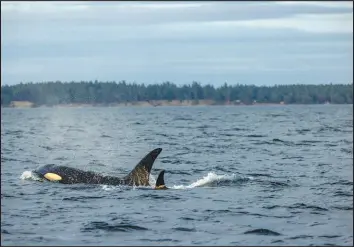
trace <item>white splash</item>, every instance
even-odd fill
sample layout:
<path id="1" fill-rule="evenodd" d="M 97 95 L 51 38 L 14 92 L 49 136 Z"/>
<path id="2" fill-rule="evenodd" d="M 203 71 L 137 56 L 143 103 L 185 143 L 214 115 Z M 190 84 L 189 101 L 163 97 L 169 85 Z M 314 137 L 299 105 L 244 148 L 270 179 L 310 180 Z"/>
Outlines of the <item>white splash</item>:
<path id="1" fill-rule="evenodd" d="M 101 185 L 102 189 L 106 191 L 110 191 L 117 190 L 117 186 L 107 185 Z"/>
<path id="2" fill-rule="evenodd" d="M 213 172 L 209 172 L 206 176 L 189 185 L 175 185 L 170 188 L 175 189 L 187 189 L 204 186 L 210 184 L 214 183 L 212 182 L 228 181 L 232 181 L 240 179 L 246 179 L 241 177 L 236 175 L 237 174 L 217 175 L 217 174 Z M 249 177 L 245 178 L 248 179 L 253 180 L 253 177 Z"/>
<path id="3" fill-rule="evenodd" d="M 42 181 L 42 179 L 40 178 L 35 174 L 31 171 L 25 171 L 21 174 L 20 178 L 23 180 L 31 180 Z"/>

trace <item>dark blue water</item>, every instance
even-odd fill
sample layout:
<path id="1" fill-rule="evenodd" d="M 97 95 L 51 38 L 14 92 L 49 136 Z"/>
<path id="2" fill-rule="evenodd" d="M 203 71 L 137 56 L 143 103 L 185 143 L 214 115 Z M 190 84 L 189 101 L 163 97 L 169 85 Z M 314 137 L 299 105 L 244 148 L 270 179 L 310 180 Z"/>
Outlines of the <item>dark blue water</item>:
<path id="1" fill-rule="evenodd" d="M 316 106 L 235 106 L 157 107 L 65 108 L 2 109 L 1 116 L 1 245 L 245 245 L 353 245 L 353 105 L 320 105 Z M 163 150 L 155 163 L 150 181 L 152 185 L 159 169 L 166 169 L 165 182 L 170 189 L 165 191 L 119 186 L 89 185 L 69 185 L 37 181 L 31 171 L 42 165 L 51 163 L 120 176 L 127 174 L 147 152 L 160 146 Z"/>

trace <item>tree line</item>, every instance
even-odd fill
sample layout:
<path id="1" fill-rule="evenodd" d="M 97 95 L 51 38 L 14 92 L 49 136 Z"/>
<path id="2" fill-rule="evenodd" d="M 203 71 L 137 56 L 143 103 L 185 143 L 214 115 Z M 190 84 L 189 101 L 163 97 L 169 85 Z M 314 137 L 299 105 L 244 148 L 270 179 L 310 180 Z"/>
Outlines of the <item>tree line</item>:
<path id="1" fill-rule="evenodd" d="M 44 105 L 71 104 L 75 103 L 82 104 L 107 104 L 129 102 L 159 100 L 192 100 L 196 101 L 201 100 L 211 100 L 222 103 L 229 102 L 240 102 L 244 104 L 261 103 L 278 103 L 283 102 L 286 104 L 321 104 L 325 103 L 344 104 L 353 104 L 353 84 L 331 84 L 309 85 L 305 84 L 262 86 L 235 84 L 237 85 L 229 85 L 226 83 L 216 88 L 211 85 L 202 85 L 197 82 L 192 82 L 191 84 L 179 86 L 170 82 L 165 82 L 161 84 L 151 84 L 147 85 L 134 83 L 118 82 L 101 82 L 95 81 L 67 82 L 55 81 L 57 82 L 23 83 L 12 85 L 5 85 L 1 86 L 1 106 L 9 106 L 12 101 L 28 101 L 32 102 L 36 105 Z"/>

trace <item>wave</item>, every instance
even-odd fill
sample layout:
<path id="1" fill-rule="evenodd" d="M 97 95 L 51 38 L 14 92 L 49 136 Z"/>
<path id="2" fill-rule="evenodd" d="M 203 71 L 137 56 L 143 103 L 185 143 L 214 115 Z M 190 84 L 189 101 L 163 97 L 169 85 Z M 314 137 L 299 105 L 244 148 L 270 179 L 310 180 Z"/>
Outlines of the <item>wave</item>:
<path id="1" fill-rule="evenodd" d="M 295 203 L 295 204 L 283 206 L 277 205 L 268 206 L 264 206 L 263 208 L 270 209 L 280 208 L 297 209 L 312 209 L 316 211 L 328 211 L 328 209 L 319 206 L 306 204 L 304 203 Z"/>
<path id="2" fill-rule="evenodd" d="M 249 234 L 262 235 L 266 235 L 277 236 L 281 235 L 280 233 L 267 229 L 260 228 L 260 229 L 249 230 L 249 231 L 244 232 L 244 234 Z"/>
<path id="3" fill-rule="evenodd" d="M 100 230 L 112 232 L 120 232 L 137 231 L 148 230 L 148 228 L 143 227 L 136 225 L 124 223 L 114 224 L 110 224 L 106 222 L 98 221 L 94 221 L 85 225 L 81 230 L 83 232 L 89 232 L 97 230 Z"/>

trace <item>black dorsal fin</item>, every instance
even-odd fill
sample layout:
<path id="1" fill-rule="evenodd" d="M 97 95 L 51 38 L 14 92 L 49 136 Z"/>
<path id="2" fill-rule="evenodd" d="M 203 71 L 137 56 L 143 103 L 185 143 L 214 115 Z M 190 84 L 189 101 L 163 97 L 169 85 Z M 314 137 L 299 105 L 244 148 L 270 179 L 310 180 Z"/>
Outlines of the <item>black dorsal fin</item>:
<path id="1" fill-rule="evenodd" d="M 157 179 L 156 182 L 155 189 L 167 189 L 166 185 L 165 187 L 164 176 L 165 170 L 162 170 L 159 174 Z"/>
<path id="2" fill-rule="evenodd" d="M 125 178 L 123 179 L 128 181 L 129 185 L 142 186 L 148 186 L 149 184 L 149 176 L 154 162 L 163 149 L 159 148 L 153 150 L 142 159 L 135 167 Z"/>

